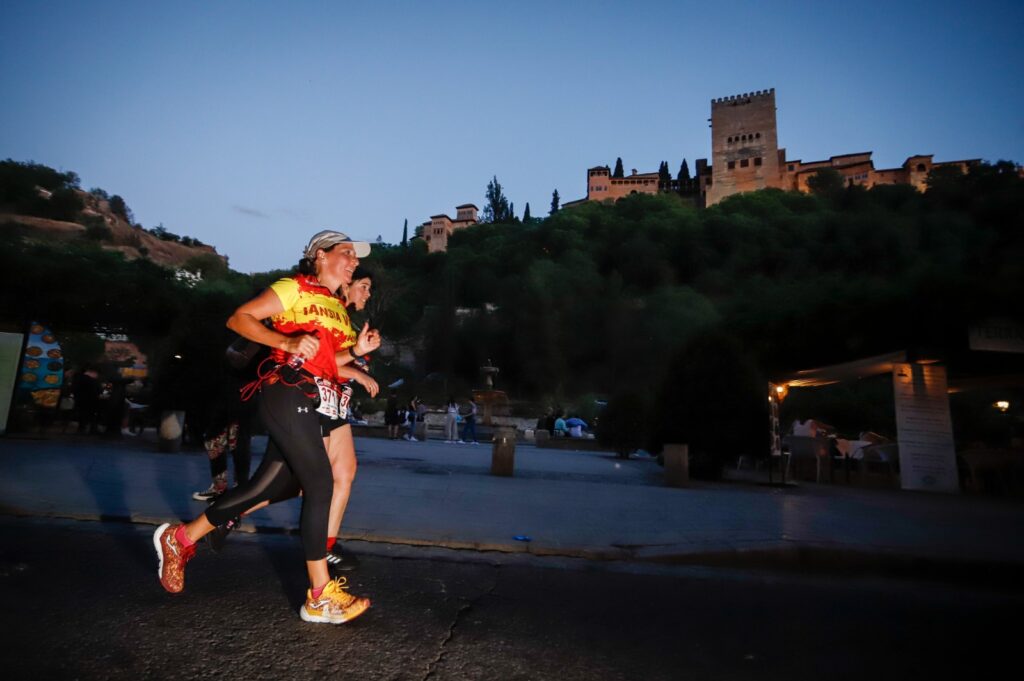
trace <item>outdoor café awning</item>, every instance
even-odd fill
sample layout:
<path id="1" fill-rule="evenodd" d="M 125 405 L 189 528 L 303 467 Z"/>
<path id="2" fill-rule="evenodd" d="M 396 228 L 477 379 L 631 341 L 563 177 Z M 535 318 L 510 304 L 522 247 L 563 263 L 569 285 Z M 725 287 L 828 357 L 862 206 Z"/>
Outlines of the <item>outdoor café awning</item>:
<path id="1" fill-rule="evenodd" d="M 771 382 L 776 385 L 791 387 L 816 387 L 865 378 L 886 373 L 891 373 L 894 364 L 907 362 L 907 352 L 904 350 L 823 367 L 798 371 L 791 375 L 777 378 Z"/>
<path id="2" fill-rule="evenodd" d="M 817 387 L 891 373 L 894 364 L 906 362 L 908 353 L 904 350 L 823 367 L 798 371 L 788 375 L 775 377 L 770 383 L 788 388 Z M 984 389 L 1015 387 L 1024 387 L 1024 372 L 1019 371 L 1020 363 L 1013 363 L 1004 355 L 997 358 L 1000 370 L 995 370 L 990 366 L 967 362 L 961 358 L 957 365 L 962 367 L 960 372 L 949 377 L 948 392 L 955 393 Z M 932 364 L 940 360 L 927 358 L 918 358 L 916 364 Z"/>

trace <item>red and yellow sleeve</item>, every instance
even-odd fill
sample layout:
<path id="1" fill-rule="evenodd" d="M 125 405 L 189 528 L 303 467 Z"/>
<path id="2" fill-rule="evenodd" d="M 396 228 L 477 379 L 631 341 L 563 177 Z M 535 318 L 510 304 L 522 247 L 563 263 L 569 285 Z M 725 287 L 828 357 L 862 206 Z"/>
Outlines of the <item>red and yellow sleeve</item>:
<path id="1" fill-rule="evenodd" d="M 289 311 L 294 307 L 299 298 L 300 290 L 298 282 L 293 278 L 283 278 L 273 283 L 270 287 L 280 299 L 284 311 Z"/>

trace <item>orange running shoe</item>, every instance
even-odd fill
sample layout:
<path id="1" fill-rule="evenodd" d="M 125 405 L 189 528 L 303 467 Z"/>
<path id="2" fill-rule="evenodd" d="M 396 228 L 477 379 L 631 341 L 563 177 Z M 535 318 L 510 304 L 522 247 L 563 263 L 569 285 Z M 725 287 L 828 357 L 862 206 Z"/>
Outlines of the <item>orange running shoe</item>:
<path id="1" fill-rule="evenodd" d="M 313 599 L 311 590 L 307 590 L 307 600 L 300 610 L 300 617 L 306 622 L 339 624 L 350 621 L 362 614 L 370 607 L 371 603 L 369 599 L 354 596 L 345 590 L 347 581 L 345 577 L 339 577 L 327 583 L 319 598 Z"/>
<path id="2" fill-rule="evenodd" d="M 180 593 L 184 588 L 184 579 L 185 565 L 194 556 L 196 548 L 195 544 L 187 548 L 180 544 L 174 535 L 180 524 L 173 525 L 166 523 L 157 528 L 153 536 L 153 540 L 159 561 L 158 574 L 161 585 L 170 593 Z"/>

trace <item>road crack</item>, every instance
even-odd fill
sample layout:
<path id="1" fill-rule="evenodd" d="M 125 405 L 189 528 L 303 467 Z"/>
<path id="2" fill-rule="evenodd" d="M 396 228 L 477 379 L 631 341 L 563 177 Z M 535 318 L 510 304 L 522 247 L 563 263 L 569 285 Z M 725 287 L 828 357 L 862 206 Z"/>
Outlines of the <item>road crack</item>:
<path id="1" fill-rule="evenodd" d="M 492 596 L 497 586 L 497 578 L 499 567 L 495 567 L 494 578 L 489 588 L 462 604 L 456 612 L 445 636 L 438 647 L 437 655 L 427 666 L 423 681 L 433 678 L 447 653 L 447 647 L 454 637 L 456 630 L 465 619 L 467 615 L 485 598 Z"/>

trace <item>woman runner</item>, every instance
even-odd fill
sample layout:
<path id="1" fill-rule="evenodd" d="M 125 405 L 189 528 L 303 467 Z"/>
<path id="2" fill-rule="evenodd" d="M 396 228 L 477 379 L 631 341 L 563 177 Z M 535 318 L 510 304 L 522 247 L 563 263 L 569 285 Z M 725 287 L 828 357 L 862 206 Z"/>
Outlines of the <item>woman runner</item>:
<path id="1" fill-rule="evenodd" d="M 358 564 L 358 559 L 351 551 L 343 550 L 337 539 L 349 498 L 357 467 L 357 462 L 352 429 L 347 419 L 331 420 L 321 416 L 321 426 L 332 470 L 334 487 L 329 516 L 326 558 L 331 569 L 345 571 L 354 569 Z M 340 379 L 347 381 L 342 387 L 350 400 L 352 395 L 351 382 L 359 383 L 371 397 L 375 397 L 379 391 L 378 383 L 368 374 L 368 358 L 361 357 L 348 364 L 338 368 Z M 372 274 L 361 266 L 354 272 L 351 283 L 343 287 L 346 306 L 362 312 L 371 296 Z"/>
<path id="2" fill-rule="evenodd" d="M 347 593 L 344 578 L 330 580 L 325 554 L 333 484 L 331 466 L 325 450 L 318 416 L 338 416 L 338 364 L 365 356 L 379 347 L 380 337 L 366 326 L 356 336 L 342 302 L 333 294 L 341 285 L 350 283 L 359 258 L 369 254 L 369 243 L 353 241 L 341 232 L 327 230 L 314 235 L 307 246 L 297 275 L 281 279 L 254 299 L 240 306 L 228 321 L 229 328 L 244 337 L 272 348 L 272 368 L 261 375 L 259 411 L 270 437 L 267 453 L 252 480 L 221 495 L 202 515 L 187 524 L 161 525 L 153 535 L 158 558 L 160 582 L 168 592 L 177 593 L 184 589 L 184 568 L 195 553 L 195 542 L 220 525 L 263 502 L 278 499 L 297 485 L 302 489 L 301 534 L 310 586 L 299 616 L 305 621 L 338 624 L 360 616 L 370 605 L 370 600 Z M 268 317 L 272 321 L 269 330 L 259 322 Z"/>
<path id="3" fill-rule="evenodd" d="M 351 382 L 359 383 L 371 397 L 376 397 L 379 389 L 377 382 L 368 374 L 368 358 L 361 357 L 348 364 L 339 364 L 338 369 L 342 403 L 338 418 L 334 419 L 321 415 L 320 420 L 324 446 L 331 464 L 333 483 L 333 492 L 331 501 L 326 545 L 328 566 L 331 571 L 347 571 L 357 568 L 359 561 L 354 554 L 347 550 L 343 553 L 341 545 L 337 540 L 357 468 L 357 462 L 352 432 L 346 413 L 352 394 Z M 360 266 L 353 274 L 352 284 L 343 287 L 346 306 L 362 311 L 371 296 L 372 274 Z M 239 524 L 241 518 L 235 518 L 219 526 L 207 536 L 213 550 L 219 551 L 228 533 Z M 247 510 L 243 515 L 247 515 L 270 504 L 298 496 L 302 491 L 297 483 L 291 489 L 282 489 L 279 495 Z M 350 353 L 343 352 L 338 357 L 351 360 Z"/>

